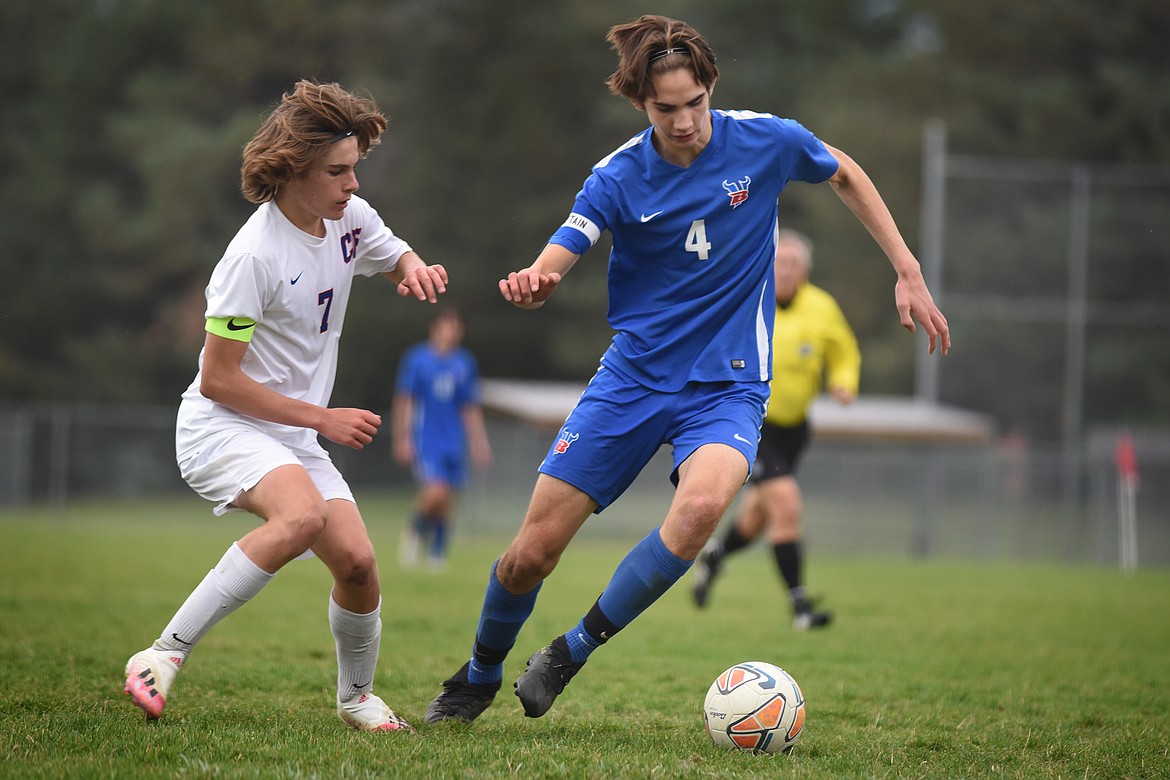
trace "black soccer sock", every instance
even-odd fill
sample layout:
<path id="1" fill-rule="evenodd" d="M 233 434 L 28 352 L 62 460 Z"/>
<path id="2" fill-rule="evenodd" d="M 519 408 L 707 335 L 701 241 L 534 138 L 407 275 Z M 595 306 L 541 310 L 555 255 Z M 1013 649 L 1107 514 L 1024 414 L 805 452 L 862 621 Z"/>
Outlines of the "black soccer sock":
<path id="1" fill-rule="evenodd" d="M 754 539 L 743 536 L 739 531 L 738 527 L 735 523 L 731 523 L 724 535 L 722 542 L 721 556 L 727 555 L 738 551 L 750 545 Z"/>
<path id="2" fill-rule="evenodd" d="M 772 548 L 775 560 L 780 574 L 786 585 L 795 606 L 799 609 L 804 599 L 802 584 L 802 565 L 803 555 L 801 545 L 799 541 L 776 543 Z"/>

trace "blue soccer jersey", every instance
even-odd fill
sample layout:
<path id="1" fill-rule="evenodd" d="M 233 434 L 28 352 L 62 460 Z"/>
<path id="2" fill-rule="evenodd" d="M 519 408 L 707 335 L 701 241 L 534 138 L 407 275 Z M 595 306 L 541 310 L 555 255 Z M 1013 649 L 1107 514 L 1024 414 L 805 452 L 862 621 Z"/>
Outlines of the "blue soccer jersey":
<path id="1" fill-rule="evenodd" d="M 609 263 L 609 322 L 616 335 L 601 361 L 656 390 L 675 392 L 689 382 L 768 381 L 771 377 L 771 349 L 774 307 L 773 274 L 778 195 L 789 181 L 824 182 L 836 172 L 838 163 L 819 140 L 797 122 L 755 112 L 713 110 L 711 141 L 687 169 L 665 161 L 653 147 L 650 127 L 596 164 L 577 196 L 571 215 L 549 240 L 581 255 L 608 229 L 614 241 Z"/>
<path id="2" fill-rule="evenodd" d="M 459 348 L 445 354 L 438 353 L 426 342 L 411 346 L 402 357 L 396 381 L 396 392 L 411 396 L 414 402 L 412 438 L 421 458 L 439 454 L 464 457 L 466 449 L 466 435 L 461 411 L 466 405 L 479 403 L 478 369 L 475 359 L 467 349 Z"/>

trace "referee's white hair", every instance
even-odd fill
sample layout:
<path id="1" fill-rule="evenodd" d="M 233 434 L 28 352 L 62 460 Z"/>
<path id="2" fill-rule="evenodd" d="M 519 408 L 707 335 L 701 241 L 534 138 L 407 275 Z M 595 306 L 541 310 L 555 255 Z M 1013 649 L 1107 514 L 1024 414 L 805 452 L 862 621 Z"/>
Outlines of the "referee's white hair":
<path id="1" fill-rule="evenodd" d="M 811 268 L 812 260 L 813 244 L 810 238 L 805 234 L 795 230 L 789 229 L 779 229 L 777 232 L 777 244 L 785 241 L 797 244 L 802 248 L 801 257 L 806 270 Z"/>

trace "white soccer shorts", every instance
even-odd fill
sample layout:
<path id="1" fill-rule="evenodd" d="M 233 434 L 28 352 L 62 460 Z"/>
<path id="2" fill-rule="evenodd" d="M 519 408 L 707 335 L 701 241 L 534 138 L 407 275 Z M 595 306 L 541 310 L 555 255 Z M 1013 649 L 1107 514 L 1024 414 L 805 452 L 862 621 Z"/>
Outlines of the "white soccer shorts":
<path id="1" fill-rule="evenodd" d="M 299 465 L 305 468 L 324 500 L 343 499 L 354 502 L 352 491 L 323 448 L 314 442 L 311 448 L 294 447 L 244 424 L 234 425 L 221 423 L 215 430 L 205 431 L 196 438 L 181 428 L 177 439 L 178 463 L 182 477 L 200 496 L 216 504 L 213 510 L 217 516 L 239 509 L 230 505 L 240 494 L 254 487 L 263 477 L 276 468 L 286 465 Z"/>

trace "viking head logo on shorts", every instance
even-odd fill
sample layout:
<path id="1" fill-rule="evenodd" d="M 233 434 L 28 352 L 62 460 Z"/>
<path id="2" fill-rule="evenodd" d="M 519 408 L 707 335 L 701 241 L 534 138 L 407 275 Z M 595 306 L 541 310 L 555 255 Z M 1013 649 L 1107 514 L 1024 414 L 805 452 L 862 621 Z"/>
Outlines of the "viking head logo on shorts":
<path id="1" fill-rule="evenodd" d="M 560 433 L 557 441 L 553 448 L 554 454 L 562 454 L 568 449 L 570 445 L 580 437 L 580 433 L 569 433 L 567 428 L 563 428 Z"/>
<path id="2" fill-rule="evenodd" d="M 751 181 L 750 176 L 745 176 L 744 178 L 732 183 L 726 180 L 722 181 L 722 186 L 727 192 L 730 198 L 730 204 L 733 209 L 745 202 L 749 196 L 749 189 Z"/>

